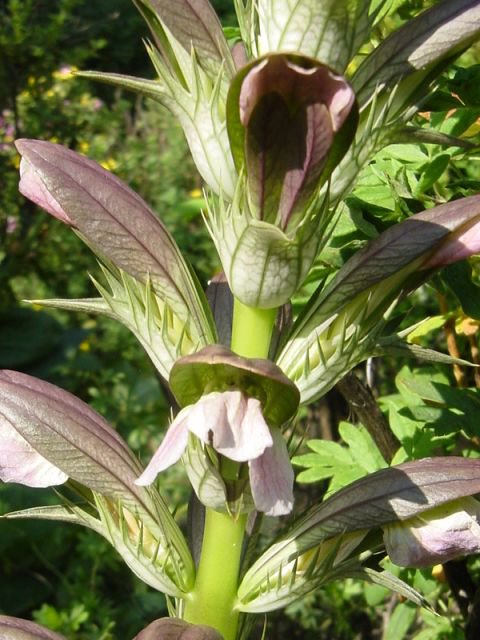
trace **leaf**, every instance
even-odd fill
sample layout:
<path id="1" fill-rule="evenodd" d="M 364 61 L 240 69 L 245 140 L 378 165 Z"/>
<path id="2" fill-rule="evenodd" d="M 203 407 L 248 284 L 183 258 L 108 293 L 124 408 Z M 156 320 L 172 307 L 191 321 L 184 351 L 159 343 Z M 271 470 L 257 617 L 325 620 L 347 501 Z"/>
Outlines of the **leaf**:
<path id="1" fill-rule="evenodd" d="M 329 538 L 351 532 L 377 528 L 389 522 L 407 519 L 422 512 L 460 497 L 480 492 L 480 460 L 450 457 L 418 460 L 381 470 L 360 479 L 345 487 L 295 521 L 283 536 L 266 551 L 261 556 L 246 573 L 238 592 L 239 600 L 246 603 L 270 576 L 275 576 L 283 567 L 296 561 L 306 552 Z"/>
<path id="2" fill-rule="evenodd" d="M 156 20 L 146 20 L 154 33 L 158 33 L 159 23 L 168 29 L 189 55 L 193 46 L 201 65 L 214 77 L 217 75 L 222 65 L 225 65 L 229 75 L 233 75 L 235 71 L 233 60 L 218 17 L 208 0 L 165 0 L 135 0 L 141 10 L 142 5 L 152 12 Z M 146 19 L 147 14 L 142 12 Z"/>
<path id="3" fill-rule="evenodd" d="M 376 347 L 372 349 L 372 355 L 379 356 L 381 355 L 406 356 L 414 357 L 427 362 L 434 362 L 446 364 L 455 364 L 463 366 L 477 366 L 469 361 L 458 358 L 412 343 L 401 340 L 397 335 L 385 336 L 378 339 Z"/>
<path id="4" fill-rule="evenodd" d="M 20 189 L 35 201 L 39 190 L 48 195 L 67 217 L 65 221 L 74 227 L 100 257 L 104 256 L 117 267 L 144 283 L 150 278 L 154 290 L 183 322 L 189 321 L 201 342 L 214 341 L 215 330 L 205 297 L 196 278 L 184 260 L 173 238 L 145 202 L 119 179 L 92 161 L 59 145 L 33 140 L 18 140 L 16 144 L 26 168 L 23 172 Z"/>
<path id="5" fill-rule="evenodd" d="M 435 129 L 429 128 L 411 126 L 407 126 L 403 128 L 394 130 L 391 134 L 391 144 L 403 143 L 420 144 L 418 143 L 435 144 L 449 147 L 454 146 L 469 150 L 476 148 L 476 144 L 470 141 L 443 133 Z"/>
<path id="6" fill-rule="evenodd" d="M 395 608 L 388 623 L 387 629 L 383 640 L 402 640 L 404 639 L 416 616 L 416 611 L 412 607 L 405 603 L 400 603 Z"/>
<path id="7" fill-rule="evenodd" d="M 327 490 L 328 495 L 362 476 L 387 466 L 369 434 L 362 425 L 354 426 L 346 422 L 341 422 L 339 426 L 339 434 L 348 447 L 342 446 L 338 443 L 324 440 L 311 440 L 306 442 L 307 446 L 316 453 L 296 456 L 292 459 L 292 464 L 307 467 L 308 471 L 302 471 L 297 478 L 297 482 L 314 482 L 325 478 L 332 477 Z"/>
<path id="8" fill-rule="evenodd" d="M 443 0 L 424 12 L 395 31 L 380 44 L 364 61 L 353 76 L 352 81 L 360 105 L 364 105 L 378 88 L 382 88 L 417 71 L 426 69 L 455 52 L 459 52 L 468 46 L 477 38 L 480 27 L 480 7 L 476 0 Z"/>
<path id="9" fill-rule="evenodd" d="M 479 251 L 477 233 L 480 217 L 480 197 L 475 196 L 447 203 L 413 216 L 391 227 L 350 258 L 325 287 L 320 286 L 299 315 L 286 344 L 277 361 L 282 370 L 296 383 L 302 393 L 302 402 L 307 402 L 330 388 L 341 375 L 346 373 L 356 364 L 375 352 L 373 345 L 378 340 L 377 335 L 382 329 L 383 315 L 391 312 L 398 300 L 421 284 L 437 267 Z"/>
<path id="10" fill-rule="evenodd" d="M 231 342 L 231 338 L 233 318 L 233 297 L 223 272 L 218 276 L 213 277 L 209 283 L 206 292 L 206 296 L 212 311 L 219 339 L 219 343 L 228 347 Z"/>
<path id="11" fill-rule="evenodd" d="M 0 516 L 0 518 L 9 519 L 36 519 L 58 521 L 75 524 L 87 527 L 105 536 L 105 533 L 101 521 L 88 513 L 76 505 L 71 504 L 67 505 L 58 505 L 34 507 L 8 513 Z"/>
<path id="12" fill-rule="evenodd" d="M 38 453 L 71 478 L 101 495 L 118 502 L 136 517 L 140 517 L 159 542 L 162 548 L 168 550 L 174 564 L 181 567 L 181 573 L 176 586 L 176 593 L 188 588 L 193 577 L 193 563 L 183 536 L 164 502 L 156 490 L 143 488 L 133 484 L 143 470 L 123 440 L 103 418 L 83 402 L 71 394 L 51 384 L 20 373 L 5 370 L 0 372 L 0 416 L 11 427 Z"/>
<path id="13" fill-rule="evenodd" d="M 209 459 L 208 454 L 203 448 L 200 439 L 189 434 L 189 441 L 184 456 L 185 467 L 191 484 L 194 489 L 196 495 L 202 504 L 208 507 L 216 509 L 224 509 L 227 502 L 227 492 L 224 480 L 219 472 Z"/>
<path id="14" fill-rule="evenodd" d="M 480 287 L 472 280 L 472 268 L 466 260 L 458 263 L 449 265 L 443 269 L 440 275 L 442 280 L 454 294 L 460 303 L 463 311 L 466 315 L 480 321 Z"/>
<path id="15" fill-rule="evenodd" d="M 291 562 L 282 564 L 272 573 L 267 575 L 262 584 L 256 584 L 250 591 L 250 584 L 243 579 L 238 591 L 239 601 L 236 607 L 239 611 L 250 613 L 268 612 L 288 605 L 295 602 L 325 583 L 342 578 L 348 574 L 351 567 L 357 565 L 357 559 L 348 560 L 355 551 L 364 538 L 364 532 L 334 538 L 315 548 Z"/>
<path id="16" fill-rule="evenodd" d="M 33 622 L 22 619 L 9 616 L 0 615 L 0 638 L 7 640 L 66 640 L 66 638 Z"/>
<path id="17" fill-rule="evenodd" d="M 430 608 L 425 598 L 406 583 L 390 573 L 386 571 L 378 572 L 372 569 L 366 567 L 362 567 L 357 570 L 349 572 L 349 577 L 364 580 L 368 582 L 382 586 L 393 592 L 397 593 L 417 605 Z"/>
<path id="18" fill-rule="evenodd" d="M 317 59 L 341 73 L 345 71 L 348 63 L 356 53 L 361 44 L 368 39 L 369 29 L 375 18 L 375 12 L 369 12 L 370 0 L 301 0 L 294 2 L 287 0 L 258 0 L 257 7 L 259 22 L 258 55 L 279 51 L 294 51 L 306 56 Z"/>

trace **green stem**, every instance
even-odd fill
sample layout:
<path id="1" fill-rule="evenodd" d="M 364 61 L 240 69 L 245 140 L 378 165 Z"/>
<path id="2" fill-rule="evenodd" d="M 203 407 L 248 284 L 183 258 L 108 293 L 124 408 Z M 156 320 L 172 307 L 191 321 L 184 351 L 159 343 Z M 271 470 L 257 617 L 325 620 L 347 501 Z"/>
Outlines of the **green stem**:
<path id="1" fill-rule="evenodd" d="M 189 622 L 211 626 L 221 633 L 225 640 L 235 640 L 236 636 L 239 613 L 233 610 L 238 584 L 238 579 L 243 539 L 246 522 L 246 515 L 241 515 L 235 520 L 229 515 L 207 508 L 202 552 L 198 568 L 194 591 L 191 598 L 186 602 L 184 618 Z"/>
<path id="2" fill-rule="evenodd" d="M 194 624 L 204 624 L 212 627 L 222 634 L 225 640 L 236 640 L 239 614 L 234 608 L 237 593 L 242 549 L 247 515 L 233 516 L 207 508 L 202 550 L 194 588 L 186 601 L 184 615 L 185 620 Z M 248 307 L 235 299 L 231 347 L 239 356 L 254 358 L 267 358 L 277 309 L 262 310 Z"/>
<path id="3" fill-rule="evenodd" d="M 248 307 L 235 298 L 234 303 L 234 309 L 231 346 L 232 350 L 243 357 L 252 358 L 267 358 L 273 329 L 277 312 L 277 308 L 269 309 L 261 309 Z"/>

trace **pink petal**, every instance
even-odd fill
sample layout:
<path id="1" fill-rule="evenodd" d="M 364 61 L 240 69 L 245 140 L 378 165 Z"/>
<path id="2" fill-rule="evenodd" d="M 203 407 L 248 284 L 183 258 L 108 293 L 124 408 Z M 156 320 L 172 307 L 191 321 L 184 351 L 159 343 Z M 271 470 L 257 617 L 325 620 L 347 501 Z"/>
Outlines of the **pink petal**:
<path id="1" fill-rule="evenodd" d="M 237 462 L 241 462 L 258 458 L 267 448 L 272 446 L 272 439 L 269 428 L 264 419 L 261 408 L 261 404 L 257 399 L 245 397 L 239 390 L 229 392 L 214 392 L 202 397 L 191 409 L 188 419 L 188 428 L 204 442 L 213 446 L 216 451 Z"/>
<path id="2" fill-rule="evenodd" d="M 0 479 L 4 482 L 13 482 L 36 488 L 41 488 L 63 484 L 68 479 L 67 475 L 35 451 L 32 447 L 15 429 L 11 424 L 0 416 Z"/>
<path id="3" fill-rule="evenodd" d="M 271 516 L 278 516 L 287 514 L 293 509 L 293 491 L 294 475 L 286 444 L 279 429 L 273 428 L 271 432 L 273 439 L 273 446 L 266 449 L 262 456 L 249 462 L 250 474 L 250 484 L 255 505 L 257 509 Z"/>
<path id="4" fill-rule="evenodd" d="M 187 421 L 191 408 L 190 406 L 183 409 L 176 417 L 170 426 L 161 444 L 143 473 L 134 483 L 140 486 L 145 486 L 151 484 L 159 473 L 178 461 L 186 448 L 188 436 Z"/>
<path id="5" fill-rule="evenodd" d="M 20 176 L 19 191 L 26 197 L 55 217 L 67 224 L 71 225 L 73 223 L 60 205 L 52 196 L 49 192 L 45 184 L 39 176 L 32 165 L 23 157 L 20 166 Z"/>

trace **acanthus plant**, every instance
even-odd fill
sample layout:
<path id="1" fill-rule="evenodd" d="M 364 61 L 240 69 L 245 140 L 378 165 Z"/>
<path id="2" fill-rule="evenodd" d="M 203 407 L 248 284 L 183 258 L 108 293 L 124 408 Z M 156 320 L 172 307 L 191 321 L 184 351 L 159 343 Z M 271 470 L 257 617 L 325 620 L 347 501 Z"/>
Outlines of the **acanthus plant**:
<path id="1" fill-rule="evenodd" d="M 182 408 L 146 471 L 110 424 L 80 400 L 50 384 L 13 371 L 0 372 L 0 478 L 34 487 L 66 486 L 81 498 L 58 505 L 7 514 L 8 518 L 48 518 L 81 524 L 106 537 L 140 579 L 171 597 L 172 619 L 154 621 L 136 638 L 248 638 L 254 616 L 288 605 L 329 580 L 355 576 L 384 585 L 422 605 L 422 597 L 396 577 L 361 564 L 380 549 L 364 547 L 368 532 L 384 529 L 386 549 L 414 567 L 480 550 L 477 503 L 470 496 L 480 492 L 480 460 L 454 457 L 413 461 L 363 477 L 301 514 L 294 508 L 292 471 L 286 436 L 299 406 L 320 397 L 357 364 L 394 346 L 429 360 L 452 361 L 448 356 L 405 344 L 398 335 L 388 335 L 388 323 L 397 304 L 442 266 L 480 252 L 480 195 L 447 202 L 394 225 L 351 258 L 330 281 L 321 284 L 290 327 L 287 323 L 272 342 L 275 323 L 325 246 L 341 211 L 341 203 L 361 170 L 381 148 L 398 138 L 452 144 L 452 138 L 408 125 L 441 70 L 479 37 L 480 2 L 452 0 L 441 1 L 390 35 L 349 74 L 349 65 L 387 9 L 387 0 L 301 0 L 291 5 L 285 0 L 235 1 L 240 34 L 232 49 L 208 0 L 135 0 L 154 37 L 146 46 L 159 77 L 154 81 L 92 71 L 83 75 L 133 90 L 160 102 L 179 118 L 206 189 L 205 220 L 221 260 L 234 303 L 231 320 L 220 302 L 212 313 L 199 282 L 166 229 L 146 203 L 125 184 L 91 160 L 52 143 L 19 139 L 21 192 L 74 230 L 97 255 L 106 278 L 95 299 L 41 301 L 43 305 L 106 315 L 126 325 L 140 341 Z M 154 476 L 181 458 L 197 498 L 205 508 L 202 551 L 197 566 L 183 534 L 162 497 Z M 272 544 L 260 550 L 252 536 L 247 555 L 242 552 L 248 521 L 293 512 L 286 528 Z M 1 637 L 57 638 L 54 634 L 25 621 L 0 616 Z M 432 519 L 436 539 L 427 546 Z M 420 545 L 408 553 L 412 536 Z"/>

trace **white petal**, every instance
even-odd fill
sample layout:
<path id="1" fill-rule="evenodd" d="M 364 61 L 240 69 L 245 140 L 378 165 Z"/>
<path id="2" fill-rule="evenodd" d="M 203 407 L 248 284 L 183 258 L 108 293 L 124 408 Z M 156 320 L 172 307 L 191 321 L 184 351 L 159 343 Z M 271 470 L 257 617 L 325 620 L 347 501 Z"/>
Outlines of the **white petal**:
<path id="1" fill-rule="evenodd" d="M 262 456 L 249 462 L 250 472 L 250 484 L 255 505 L 257 509 L 271 516 L 278 516 L 287 514 L 293 509 L 293 491 L 294 475 L 285 442 L 280 431 L 276 428 L 270 430 L 273 437 L 273 446 L 266 449 Z"/>
<path id="2" fill-rule="evenodd" d="M 221 454 L 235 461 L 241 462 L 257 458 L 273 443 L 269 428 L 263 417 L 260 402 L 253 398 L 248 398 L 239 391 L 214 392 L 202 397 L 191 409 L 188 419 L 188 428 L 204 442 L 211 445 Z"/>
<path id="3" fill-rule="evenodd" d="M 145 486 L 151 484 L 159 473 L 178 461 L 186 448 L 188 436 L 187 421 L 191 407 L 189 406 L 180 411 L 170 426 L 161 444 L 143 473 L 135 482 L 136 485 Z"/>
<path id="4" fill-rule="evenodd" d="M 402 522 L 393 523 L 384 527 L 384 539 L 386 550 L 393 563 L 399 566 L 414 567 L 425 567 L 440 563 L 446 562 L 455 558 L 480 551 L 480 526 L 478 522 L 480 511 L 480 505 L 474 498 L 468 497 L 460 499 L 425 512 L 418 516 Z"/>
<path id="5" fill-rule="evenodd" d="M 11 423 L 0 417 L 0 479 L 4 482 L 13 482 L 22 484 L 30 487 L 41 488 L 63 484 L 68 479 L 67 475 L 34 450 L 24 438 L 20 436 Z"/>

